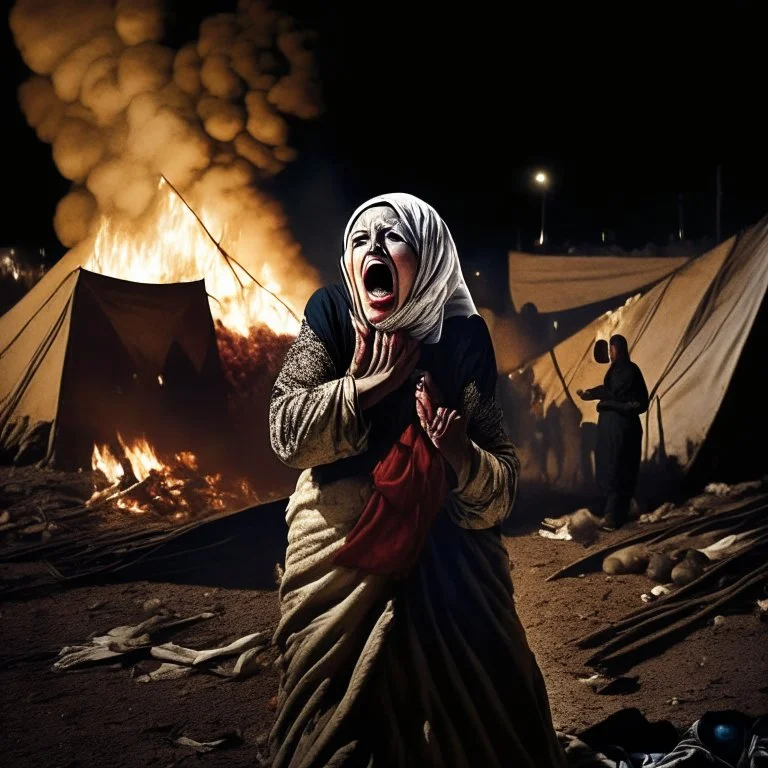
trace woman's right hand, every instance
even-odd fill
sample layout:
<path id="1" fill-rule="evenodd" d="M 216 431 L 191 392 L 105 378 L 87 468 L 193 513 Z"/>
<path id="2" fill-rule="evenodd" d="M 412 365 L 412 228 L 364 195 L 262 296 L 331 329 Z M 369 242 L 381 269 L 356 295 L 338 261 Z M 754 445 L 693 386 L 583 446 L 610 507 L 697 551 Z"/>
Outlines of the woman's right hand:
<path id="1" fill-rule="evenodd" d="M 415 368 L 419 355 L 419 343 L 402 331 L 387 333 L 365 327 L 355 318 L 356 344 L 352 362 L 348 372 L 355 378 L 359 404 L 363 410 L 367 410 L 403 384 Z"/>
<path id="2" fill-rule="evenodd" d="M 588 399 L 584 390 L 582 389 L 576 389 L 576 394 L 579 398 L 583 400 L 587 400 Z"/>

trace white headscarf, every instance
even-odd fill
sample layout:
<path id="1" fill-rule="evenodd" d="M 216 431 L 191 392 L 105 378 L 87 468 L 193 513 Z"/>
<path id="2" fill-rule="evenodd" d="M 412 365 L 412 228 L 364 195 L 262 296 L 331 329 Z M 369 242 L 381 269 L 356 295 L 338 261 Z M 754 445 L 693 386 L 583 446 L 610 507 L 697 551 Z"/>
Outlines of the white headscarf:
<path id="1" fill-rule="evenodd" d="M 347 289 L 352 299 L 356 317 L 367 323 L 352 276 L 347 273 L 344 257 L 350 232 L 355 222 L 366 209 L 384 205 L 390 206 L 398 215 L 409 243 L 414 246 L 419 260 L 415 281 L 405 304 L 375 327 L 381 331 L 406 330 L 413 338 L 426 343 L 436 343 L 440 340 L 444 318 L 456 316 L 468 317 L 478 313 L 464 279 L 455 244 L 448 228 L 434 208 L 414 196 L 403 193 L 392 193 L 371 199 L 356 209 L 345 228 L 341 268 Z"/>

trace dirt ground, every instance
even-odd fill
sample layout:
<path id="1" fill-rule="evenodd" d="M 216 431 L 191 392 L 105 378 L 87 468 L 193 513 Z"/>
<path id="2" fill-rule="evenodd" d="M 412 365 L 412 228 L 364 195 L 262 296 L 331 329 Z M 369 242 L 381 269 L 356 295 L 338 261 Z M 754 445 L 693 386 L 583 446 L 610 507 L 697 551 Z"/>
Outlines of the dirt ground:
<path id="1" fill-rule="evenodd" d="M 209 648 L 251 632 L 273 629 L 278 617 L 276 589 L 238 588 L 213 575 L 206 579 L 207 563 L 248 568 L 261 542 L 251 529 L 238 544 L 240 554 L 214 548 L 200 553 L 200 566 L 196 578 L 164 580 L 161 573 L 148 580 L 81 586 L 29 599 L 0 601 L 0 766 L 57 768 L 103 768 L 107 766 L 256 766 L 260 738 L 268 732 L 273 716 L 269 703 L 277 688 L 277 673 L 269 666 L 250 680 L 232 681 L 202 673 L 176 680 L 141 683 L 130 665 L 107 664 L 69 672 L 51 671 L 56 652 L 64 645 L 79 644 L 118 625 L 137 623 L 147 617 L 143 604 L 154 597 L 183 616 L 211 610 L 216 617 L 175 634 L 172 641 L 195 648 Z M 622 695 L 599 695 L 576 678 L 590 674 L 583 664 L 588 652 L 575 650 L 568 642 L 641 606 L 640 595 L 652 585 L 642 576 L 607 577 L 600 572 L 546 583 L 549 574 L 585 554 L 585 548 L 572 542 L 547 540 L 537 535 L 535 526 L 521 523 L 506 540 L 513 569 L 518 610 L 548 686 L 555 727 L 574 734 L 622 708 L 637 707 L 651 720 L 669 720 L 681 728 L 708 710 L 734 708 L 755 715 L 768 711 L 768 626 L 753 615 L 728 615 L 720 625 L 703 627 L 675 646 L 629 671 L 640 678 L 636 691 Z M 205 742 L 238 730 L 242 741 L 229 749 L 200 754 L 173 741 L 181 735 Z M 602 535 L 596 547 L 630 534 L 631 530 Z"/>

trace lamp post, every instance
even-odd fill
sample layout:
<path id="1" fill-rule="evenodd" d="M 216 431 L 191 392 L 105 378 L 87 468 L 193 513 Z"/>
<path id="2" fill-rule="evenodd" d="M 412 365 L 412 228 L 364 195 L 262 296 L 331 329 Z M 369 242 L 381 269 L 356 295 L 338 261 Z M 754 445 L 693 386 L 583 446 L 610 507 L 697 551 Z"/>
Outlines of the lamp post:
<path id="1" fill-rule="evenodd" d="M 539 241 L 539 245 L 543 246 L 545 238 L 545 224 L 546 202 L 547 190 L 549 183 L 549 176 L 543 171 L 537 171 L 534 176 L 535 183 L 540 187 L 542 192 L 541 215 L 541 225 Z"/>

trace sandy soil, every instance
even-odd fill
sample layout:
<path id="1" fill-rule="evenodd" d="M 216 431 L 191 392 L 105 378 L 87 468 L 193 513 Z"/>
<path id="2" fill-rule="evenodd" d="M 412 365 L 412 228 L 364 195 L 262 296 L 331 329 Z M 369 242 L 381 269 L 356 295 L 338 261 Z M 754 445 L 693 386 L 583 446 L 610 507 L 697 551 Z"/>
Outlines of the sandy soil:
<path id="1" fill-rule="evenodd" d="M 134 624 L 147 617 L 143 603 L 154 597 L 184 616 L 207 610 L 217 612 L 215 618 L 175 634 L 174 642 L 196 648 L 211 647 L 254 631 L 274 628 L 279 613 L 275 587 L 258 589 L 241 577 L 259 560 L 268 560 L 271 571 L 273 551 L 264 557 L 258 527 L 251 526 L 225 544 L 200 553 L 194 573 L 166 575 L 158 568 L 150 580 L 133 580 L 75 587 L 34 597 L 0 602 L 0 765 L 15 767 L 102 768 L 106 766 L 255 766 L 261 737 L 269 730 L 273 715 L 268 702 L 276 692 L 277 676 L 272 667 L 245 681 L 230 681 L 204 673 L 178 680 L 139 683 L 132 665 L 110 664 L 69 672 L 54 672 L 50 667 L 59 649 L 123 624 Z M 546 583 L 546 576 L 586 553 L 579 544 L 542 539 L 523 520 L 507 539 L 519 612 L 548 685 L 554 721 L 559 729 L 574 733 L 625 707 L 637 707 L 651 720 L 668 719 L 681 728 L 709 709 L 736 708 L 754 715 L 768 711 L 768 626 L 751 614 L 729 615 L 719 627 L 705 626 L 659 656 L 637 666 L 628 674 L 640 676 L 636 691 L 622 695 L 599 695 L 576 678 L 589 673 L 582 664 L 587 655 L 567 643 L 641 605 L 639 596 L 652 585 L 641 576 L 606 577 L 602 572 Z M 241 744 L 202 755 L 173 742 L 180 734 L 202 742 L 238 730 Z M 596 547 L 629 534 L 631 530 L 602 535 Z"/>

